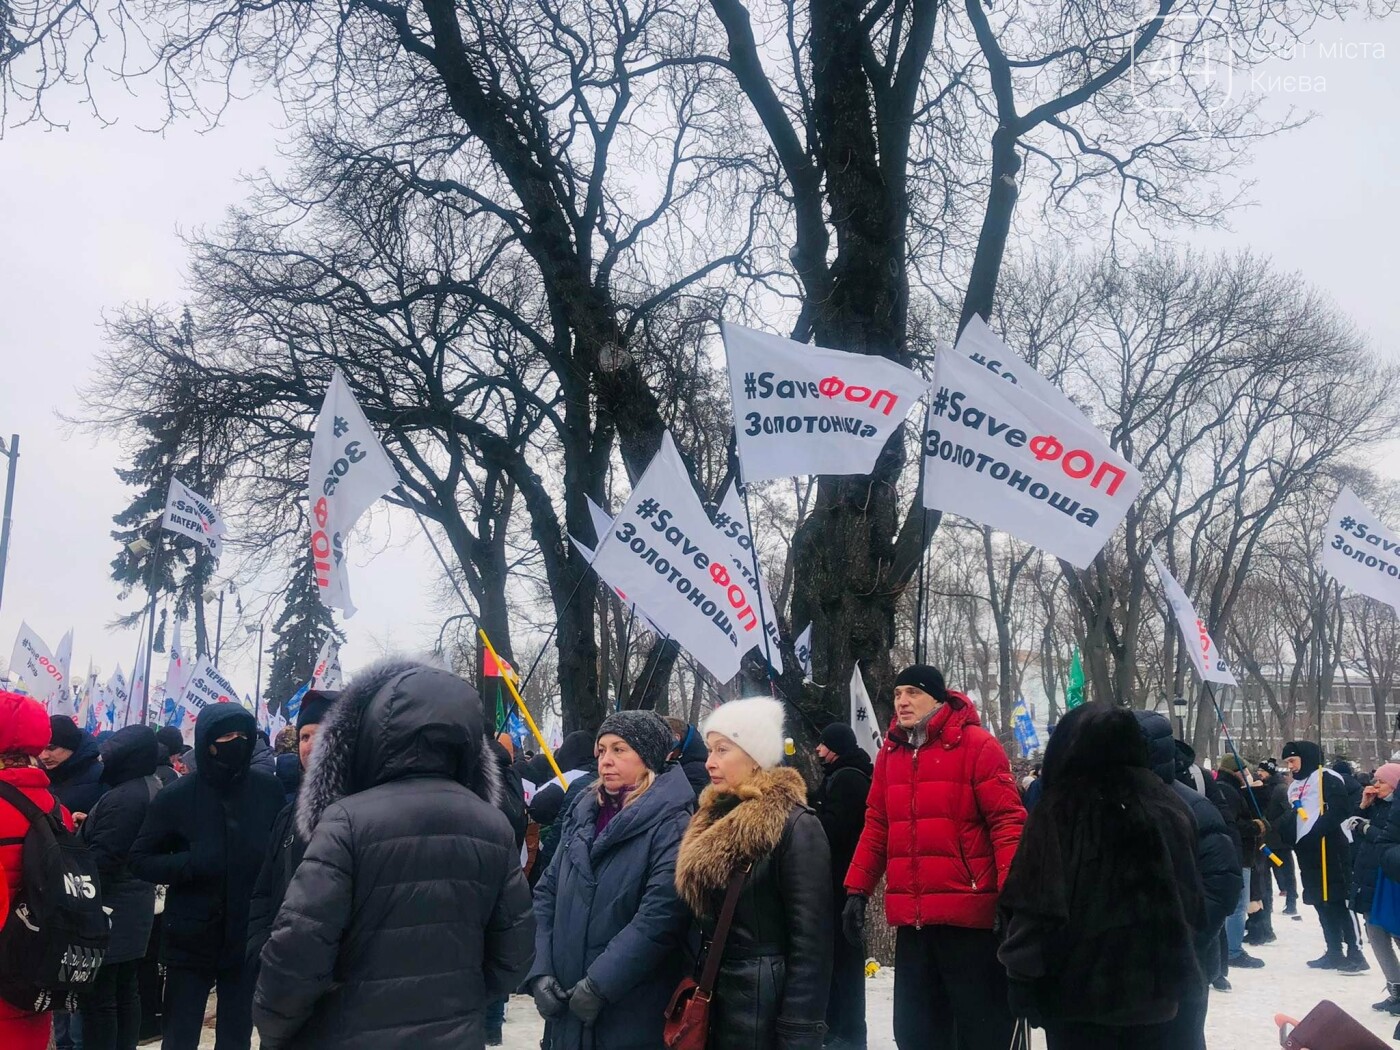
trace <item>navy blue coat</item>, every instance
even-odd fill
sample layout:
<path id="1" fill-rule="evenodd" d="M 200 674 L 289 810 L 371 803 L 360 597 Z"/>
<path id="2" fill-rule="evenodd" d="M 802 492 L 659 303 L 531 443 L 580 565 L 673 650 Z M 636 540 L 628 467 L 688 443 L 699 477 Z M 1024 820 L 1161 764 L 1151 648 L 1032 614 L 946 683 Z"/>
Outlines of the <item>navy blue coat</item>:
<path id="1" fill-rule="evenodd" d="M 683 769 L 673 765 L 635 803 L 621 810 L 595 840 L 595 827 L 599 804 L 596 792 L 587 792 L 568 814 L 557 853 L 535 890 L 536 957 L 528 979 L 551 974 L 567 990 L 588 976 L 606 1003 L 590 1033 L 571 1013 L 548 1023 L 546 1045 L 552 1050 L 655 1050 L 661 1043 L 664 1008 L 689 966 L 685 944 L 691 914 L 678 897 L 674 882 L 677 852 L 697 800 Z"/>
<path id="2" fill-rule="evenodd" d="M 94 737 L 85 733 L 82 743 L 67 760 L 48 772 L 50 783 L 50 789 L 59 802 L 72 813 L 88 813 L 108 788 L 101 782 L 103 769 L 100 759 L 100 746 Z"/>

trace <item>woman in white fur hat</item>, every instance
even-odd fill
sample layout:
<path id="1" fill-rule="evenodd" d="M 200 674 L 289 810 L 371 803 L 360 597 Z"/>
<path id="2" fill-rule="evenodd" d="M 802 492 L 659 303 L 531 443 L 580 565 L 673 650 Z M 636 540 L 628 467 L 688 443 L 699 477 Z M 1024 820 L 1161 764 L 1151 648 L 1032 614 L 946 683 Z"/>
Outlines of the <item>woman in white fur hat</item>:
<path id="1" fill-rule="evenodd" d="M 821 1050 L 832 960 L 831 920 L 832 894 L 828 843 L 818 818 L 807 806 L 806 786 L 798 771 L 782 767 L 784 740 L 782 703 L 766 697 L 755 697 L 722 704 L 701 728 L 710 753 L 706 767 L 711 779 L 682 842 L 676 868 L 676 888 L 696 916 L 707 952 L 732 874 L 746 872 L 715 987 L 707 1050 Z"/>

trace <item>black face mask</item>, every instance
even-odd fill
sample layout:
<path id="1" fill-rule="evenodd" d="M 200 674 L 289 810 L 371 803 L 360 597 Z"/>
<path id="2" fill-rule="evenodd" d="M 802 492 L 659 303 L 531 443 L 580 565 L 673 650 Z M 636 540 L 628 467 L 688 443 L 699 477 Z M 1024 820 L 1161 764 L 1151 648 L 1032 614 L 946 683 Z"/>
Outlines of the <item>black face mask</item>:
<path id="1" fill-rule="evenodd" d="M 237 737 L 228 741 L 216 742 L 211 745 L 212 753 L 199 763 L 202 770 L 206 767 L 212 781 L 222 783 L 230 783 L 236 781 L 247 771 L 252 751 L 252 743 L 247 737 Z"/>

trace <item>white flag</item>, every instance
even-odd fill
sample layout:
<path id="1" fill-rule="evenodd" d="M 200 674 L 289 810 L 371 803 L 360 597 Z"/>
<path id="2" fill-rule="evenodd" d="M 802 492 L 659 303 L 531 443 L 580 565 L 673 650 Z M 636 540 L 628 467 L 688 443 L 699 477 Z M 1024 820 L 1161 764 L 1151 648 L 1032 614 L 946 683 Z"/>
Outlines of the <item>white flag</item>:
<path id="1" fill-rule="evenodd" d="M 144 646 L 139 649 L 136 665 L 132 675 L 129 696 L 122 723 L 123 726 L 141 723 L 143 705 L 145 705 L 149 687 L 148 654 Z"/>
<path id="2" fill-rule="evenodd" d="M 601 540 L 611 531 L 613 519 L 590 498 L 585 496 L 597 537 Z M 630 615 L 640 621 L 643 628 L 654 635 L 664 638 L 665 634 L 632 602 L 624 592 L 614 586 L 613 590 L 623 602 Z M 595 549 L 582 542 L 570 534 L 570 540 L 591 565 L 596 555 Z"/>
<path id="3" fill-rule="evenodd" d="M 1205 623 L 1198 617 L 1190 600 L 1178 582 L 1167 569 L 1154 550 L 1151 555 L 1152 562 L 1158 574 L 1182 635 L 1183 646 L 1202 681 L 1236 686 L 1237 681 L 1220 653 Z"/>
<path id="4" fill-rule="evenodd" d="M 211 502 L 172 476 L 170 482 L 166 506 L 162 522 L 163 529 L 187 536 L 206 544 L 211 554 L 216 558 L 220 555 L 226 530 L 223 520 Z"/>
<path id="5" fill-rule="evenodd" d="M 55 652 L 55 661 L 62 675 L 65 684 L 69 683 L 71 678 L 71 658 L 73 643 L 74 631 L 71 627 L 61 639 Z"/>
<path id="6" fill-rule="evenodd" d="M 57 702 L 61 703 L 66 679 L 58 662 L 46 644 L 26 623 L 22 621 L 16 640 L 10 662 L 10 672 L 18 676 L 25 691 L 53 711 L 52 705 Z"/>
<path id="7" fill-rule="evenodd" d="M 811 647 L 812 625 L 810 622 L 798 636 L 795 642 L 795 654 L 804 674 L 804 678 L 807 682 L 812 680 L 812 654 Z"/>
<path id="8" fill-rule="evenodd" d="M 399 476 L 337 368 L 333 373 L 316 426 L 311 453 L 307 505 L 311 516 L 311 549 L 319 595 L 324 607 L 342 609 L 347 618 L 356 612 L 349 593 L 345 548 L 349 532 L 367 508 L 399 484 Z"/>
<path id="9" fill-rule="evenodd" d="M 854 668 L 850 686 L 850 723 L 860 746 L 864 749 L 873 761 L 876 759 L 883 742 L 874 708 L 868 694 L 857 662 Z"/>
<path id="10" fill-rule="evenodd" d="M 119 663 L 104 690 L 104 704 L 98 715 L 102 729 L 112 732 L 126 724 L 118 722 L 125 714 L 129 705 L 130 693 L 129 685 Z"/>
<path id="11" fill-rule="evenodd" d="M 182 621 L 175 618 L 168 650 L 168 661 L 166 677 L 163 688 L 163 724 L 173 724 L 178 712 L 178 705 L 184 692 L 189 670 L 181 642 L 181 633 Z"/>
<path id="12" fill-rule="evenodd" d="M 935 368 L 935 387 L 924 445 L 924 507 L 955 513 L 1008 533 L 1080 568 L 1089 565 L 1118 527 L 1141 488 L 1140 473 L 1111 447 L 1103 436 L 1053 384 L 1023 384 L 972 360 L 961 344 L 939 352 Z M 997 363 L 1012 363 L 1018 376 L 1029 375 L 1031 369 L 1006 349 Z M 1052 391 L 1053 401 L 1043 400 L 1038 391 Z"/>
<path id="13" fill-rule="evenodd" d="M 178 702 L 188 712 L 196 713 L 210 703 L 239 703 L 240 692 L 213 664 L 208 656 L 201 656 L 193 667 Z"/>
<path id="14" fill-rule="evenodd" d="M 592 565 L 600 577 L 634 601 L 659 628 L 683 647 L 722 683 L 731 680 L 739 670 L 742 655 L 761 642 L 755 595 L 743 577 L 729 568 L 727 545 L 707 516 L 669 433 L 615 520 L 608 540 L 599 544 Z"/>
<path id="15" fill-rule="evenodd" d="M 319 652 L 312 677 L 312 688 L 317 690 L 334 691 L 341 689 L 342 675 L 340 663 L 340 644 L 333 635 L 328 635 Z"/>
<path id="16" fill-rule="evenodd" d="M 765 579 L 760 575 L 755 579 L 753 540 L 748 525 L 748 520 L 737 483 L 732 481 L 716 513 L 714 524 L 719 533 L 729 543 L 731 564 L 742 574 L 750 589 L 759 592 L 765 631 L 768 636 L 767 655 L 775 673 L 783 673 L 783 664 L 779 648 L 780 636 L 775 605 Z M 763 652 L 765 646 L 760 638 L 758 649 Z"/>
<path id="17" fill-rule="evenodd" d="M 799 475 L 853 475 L 870 474 L 882 449 L 929 386 L 925 379 L 905 367 L 880 356 L 844 352 L 802 343 L 725 322 L 721 325 L 729 367 L 737 449 L 745 483 Z"/>
<path id="18" fill-rule="evenodd" d="M 1400 611 L 1400 536 L 1385 526 L 1376 514 L 1366 507 L 1349 487 L 1344 487 L 1335 502 L 1324 535 L 1321 557 L 1321 566 L 1342 584 L 1352 590 L 1388 604 Z"/>

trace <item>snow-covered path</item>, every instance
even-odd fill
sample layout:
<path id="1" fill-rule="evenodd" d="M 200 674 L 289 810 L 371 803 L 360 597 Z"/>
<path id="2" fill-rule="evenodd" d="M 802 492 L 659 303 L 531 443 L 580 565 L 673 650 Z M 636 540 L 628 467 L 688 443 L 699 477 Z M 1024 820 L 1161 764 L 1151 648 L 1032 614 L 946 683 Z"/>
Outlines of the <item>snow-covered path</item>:
<path id="1" fill-rule="evenodd" d="M 1229 975 L 1234 989 L 1225 994 L 1212 993 L 1207 1028 L 1209 1050 L 1261 1050 L 1278 1044 L 1272 1017 L 1278 1011 L 1300 1017 L 1321 999 L 1332 999 L 1384 1039 L 1389 1040 L 1396 1026 L 1396 1020 L 1370 1009 L 1370 1004 L 1383 997 L 1384 982 L 1371 951 L 1365 950 L 1373 970 L 1356 978 L 1307 968 L 1306 961 L 1323 953 L 1322 933 L 1313 911 L 1305 907 L 1301 922 L 1275 913 L 1275 930 L 1280 939 L 1270 946 L 1248 949 L 1268 964 L 1259 970 L 1236 970 Z M 868 981 L 869 1050 L 894 1050 L 892 1031 L 893 970 L 885 970 Z M 511 1000 L 505 1031 L 505 1047 L 509 1050 L 537 1050 L 543 1026 L 529 997 L 517 996 Z M 201 1047 L 213 1047 L 213 1029 L 208 1027 Z M 1035 1050 L 1044 1050 L 1043 1036 L 1037 1032 Z"/>

